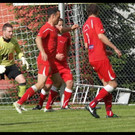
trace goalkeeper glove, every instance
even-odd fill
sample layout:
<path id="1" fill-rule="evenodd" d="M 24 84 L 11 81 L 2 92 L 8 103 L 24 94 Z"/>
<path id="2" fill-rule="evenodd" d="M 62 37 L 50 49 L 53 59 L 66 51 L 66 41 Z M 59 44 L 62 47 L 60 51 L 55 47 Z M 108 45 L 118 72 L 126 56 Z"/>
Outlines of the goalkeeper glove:
<path id="1" fill-rule="evenodd" d="M 5 71 L 6 70 L 5 65 L 0 65 L 0 74 L 3 74 Z"/>
<path id="2" fill-rule="evenodd" d="M 24 65 L 26 65 L 27 69 L 29 69 L 29 65 L 25 58 L 23 57 L 21 57 L 22 63 Z"/>

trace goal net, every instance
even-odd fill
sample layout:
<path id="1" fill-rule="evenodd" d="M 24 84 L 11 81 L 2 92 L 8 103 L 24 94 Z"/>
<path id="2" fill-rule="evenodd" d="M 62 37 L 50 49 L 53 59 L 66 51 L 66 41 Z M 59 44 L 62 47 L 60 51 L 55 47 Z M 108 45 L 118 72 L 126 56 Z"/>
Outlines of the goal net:
<path id="1" fill-rule="evenodd" d="M 39 51 L 37 47 L 35 42 L 35 38 L 40 28 L 47 20 L 47 9 L 57 6 L 58 8 L 58 3 L 26 3 L 11 3 L 5 4 L 7 3 L 0 3 L 0 35 L 2 35 L 1 27 L 4 23 L 9 22 L 13 24 L 14 28 L 14 35 L 17 39 L 22 49 L 27 60 L 30 65 L 30 69 L 26 72 L 25 67 L 22 67 L 20 62 L 16 56 L 16 61 L 17 65 L 21 67 L 21 70 L 25 77 L 27 81 L 27 88 L 36 83 L 37 75 L 37 65 L 36 61 Z M 89 64 L 87 52 L 84 47 L 83 37 L 82 32 L 82 27 L 87 18 L 87 14 L 86 9 L 88 4 L 79 4 L 65 3 L 64 7 L 64 11 L 65 21 L 65 25 L 70 26 L 76 23 L 79 24 L 80 28 L 74 32 L 71 32 L 72 40 L 72 45 L 69 52 L 68 63 L 70 67 L 73 74 L 74 80 L 74 85 L 72 98 L 70 103 L 73 104 L 79 103 L 80 104 L 85 104 L 91 101 L 95 96 L 97 92 L 102 86 L 102 84 L 98 78 L 97 74 L 93 70 Z M 101 12 L 100 16 L 106 29 L 106 33 L 109 38 L 113 43 L 117 45 L 120 50 L 125 53 L 122 59 L 117 59 L 115 54 L 109 57 L 112 63 L 117 75 L 120 89 L 115 90 L 117 91 L 113 94 L 115 98 L 119 91 L 127 90 L 130 94 L 134 88 L 134 71 L 132 69 L 135 65 L 131 63 L 134 61 L 128 57 L 134 57 L 127 51 L 134 48 L 133 33 L 135 29 L 132 21 L 132 24 L 130 18 L 125 21 L 125 17 L 120 9 L 125 9 L 126 5 L 120 3 L 118 6 L 114 4 L 99 4 Z M 13 80 L 8 80 L 7 86 L 12 83 L 12 87 L 8 87 L 4 88 L 0 83 L 0 87 L 3 91 L 0 97 L 0 104 L 11 104 L 17 100 L 18 84 Z M 36 104 L 39 100 L 39 92 L 38 92 L 25 103 L 27 104 Z M 129 28 L 128 35 L 123 35 L 126 34 L 123 30 L 125 27 Z M 119 24 L 119 19 L 116 17 L 121 17 L 122 25 Z M 114 103 L 119 100 L 114 98 Z M 60 102 L 60 97 L 58 97 L 57 101 Z M 129 14 L 128 9 L 125 14 Z M 129 99 L 131 95 L 128 95 L 128 99 Z M 113 16 L 115 10 L 116 14 Z M 118 34 L 118 30 L 122 30 L 119 32 Z M 130 21 L 130 27 L 129 26 Z"/>

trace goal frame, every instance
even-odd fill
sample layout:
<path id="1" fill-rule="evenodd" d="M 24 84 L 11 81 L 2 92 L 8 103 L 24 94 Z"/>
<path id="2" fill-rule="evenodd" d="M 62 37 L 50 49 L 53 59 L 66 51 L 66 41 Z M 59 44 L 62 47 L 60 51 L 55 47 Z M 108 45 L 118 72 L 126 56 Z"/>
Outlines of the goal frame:
<path id="1" fill-rule="evenodd" d="M 75 13 L 76 15 L 78 11 L 77 6 L 79 4 L 87 4 L 85 3 L 13 3 L 14 6 L 25 6 L 40 5 L 58 5 L 58 7 L 61 13 L 61 19 L 62 17 L 64 21 L 65 19 L 64 10 L 64 6 L 67 4 L 74 4 L 74 9 L 77 9 L 75 12 L 73 11 L 75 16 Z M 78 47 L 79 41 L 78 30 L 75 30 L 75 50 L 76 56 L 75 54 L 76 58 L 74 59 L 76 59 L 75 63 L 76 67 L 75 65 L 76 71 L 75 69 L 76 74 L 75 72 L 76 76 L 76 80 L 73 82 L 77 83 L 75 85 L 75 87 L 83 85 L 80 83 L 80 73 L 79 69 L 80 67 L 79 63 L 79 59 L 78 55 L 79 57 L 79 53 L 78 49 L 79 51 L 79 45 Z M 97 88 L 98 87 L 98 90 L 104 86 L 99 86 L 92 85 L 89 87 L 93 87 Z M 77 17 L 75 20 L 74 18 L 74 23 L 77 23 L 78 22 L 77 18 L 78 19 Z M 84 101 L 83 103 L 85 104 L 88 103 Z M 71 100 L 71 103 L 75 103 L 75 101 L 72 102 Z M 75 100 L 75 97 L 73 97 L 73 100 Z M 83 84 L 86 86 L 87 86 L 87 84 Z M 123 88 L 123 92 L 124 90 L 126 88 Z M 118 89 L 118 91 L 122 91 L 120 90 Z M 86 3 L 89 4 L 91 3 Z M 86 99 L 86 94 L 85 97 Z M 76 88 L 75 89 L 76 91 Z M 97 92 L 98 94 L 98 91 Z"/>

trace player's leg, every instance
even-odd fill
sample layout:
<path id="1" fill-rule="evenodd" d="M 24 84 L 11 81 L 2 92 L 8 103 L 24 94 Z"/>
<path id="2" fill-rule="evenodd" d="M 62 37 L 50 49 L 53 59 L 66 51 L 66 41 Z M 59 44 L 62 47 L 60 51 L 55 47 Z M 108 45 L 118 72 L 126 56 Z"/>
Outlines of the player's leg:
<path id="1" fill-rule="evenodd" d="M 49 62 L 44 63 L 46 64 L 38 63 L 38 79 L 36 84 L 27 89 L 25 93 L 20 100 L 19 100 L 13 104 L 18 112 L 21 113 L 21 109 L 20 108 L 22 104 L 32 96 L 34 95 L 34 93 L 43 88 L 45 84 L 45 82 L 48 76 L 50 71 L 50 67 Z"/>
<path id="2" fill-rule="evenodd" d="M 19 84 L 18 97 L 18 99 L 22 99 L 21 98 L 24 94 L 26 90 L 26 81 L 23 75 L 24 74 L 19 74 L 21 75 L 16 76 L 15 79 Z M 26 111 L 28 110 L 22 106 L 21 105 L 21 110 Z"/>
<path id="3" fill-rule="evenodd" d="M 19 74 L 21 75 L 16 76 L 15 80 L 19 83 L 19 87 L 18 96 L 19 99 L 22 97 L 26 90 L 26 81 L 23 75 L 24 74 Z"/>
<path id="4" fill-rule="evenodd" d="M 26 90 L 26 81 L 23 75 L 19 69 L 20 68 L 15 65 L 13 65 L 11 66 L 6 67 L 7 71 L 6 69 L 6 74 L 9 79 L 11 79 L 11 78 L 15 80 L 19 83 L 18 98 L 19 100 L 25 92 Z"/>
<path id="5" fill-rule="evenodd" d="M 53 82 L 52 81 L 49 76 L 46 81 L 45 85 L 43 89 L 41 89 L 39 102 L 37 106 L 32 109 L 35 110 L 41 110 L 43 105 L 43 103 L 48 94 L 49 91 L 51 87 Z"/>
<path id="6" fill-rule="evenodd" d="M 34 92 L 36 92 L 44 87 L 45 82 L 47 78 L 47 76 L 44 76 L 40 74 L 38 74 L 38 82 L 34 85 L 27 89 L 25 93 L 21 98 L 21 99 L 16 102 L 13 104 L 18 112 L 21 113 L 21 110 L 20 109 L 22 104 L 31 97 L 36 93 Z"/>
<path id="7" fill-rule="evenodd" d="M 112 108 L 112 94 L 113 93 L 109 92 L 108 96 L 107 96 L 103 99 L 104 101 L 106 110 L 107 118 L 114 117 L 119 117 L 117 115 L 113 113 Z M 115 79 L 113 81 L 109 81 L 107 85 L 111 85 L 114 89 L 115 88 L 117 87 L 117 83 Z"/>
<path id="8" fill-rule="evenodd" d="M 105 60 L 103 63 L 103 61 L 98 63 L 99 64 L 94 67 L 96 67 L 95 69 L 99 76 L 99 78 L 104 80 L 104 83 L 105 81 L 107 85 L 103 87 L 95 98 L 91 101 L 89 105 L 89 109 L 93 110 L 92 109 L 96 110 L 95 109 L 95 108 L 98 103 L 99 102 L 109 95 L 114 89 L 116 86 L 117 88 L 117 84 L 115 80 L 114 80 L 116 76 L 113 70 L 111 64 L 110 66 L 109 60 Z M 96 113 L 96 111 L 93 112 L 95 112 L 95 117 L 99 118 L 97 117 L 99 117 Z"/>
<path id="9" fill-rule="evenodd" d="M 19 83 L 18 98 L 19 99 L 22 97 L 26 90 L 26 81 L 23 75 L 19 69 L 20 68 L 15 65 L 11 65 L 11 66 L 6 67 L 6 72 L 5 72 L 8 78 L 11 79 L 11 78 L 15 80 Z M 20 108 L 22 109 L 21 110 L 26 111 L 28 110 L 23 107 Z"/>
<path id="10" fill-rule="evenodd" d="M 72 94 L 73 80 L 70 80 L 66 81 L 66 87 L 64 93 L 64 98 L 63 102 L 62 109 L 68 109 L 68 104 L 71 98 Z"/>
<path id="11" fill-rule="evenodd" d="M 39 106 L 42 108 L 44 100 L 45 100 L 48 94 L 49 89 L 50 91 L 51 85 L 52 84 L 45 84 L 44 88 L 42 89 L 40 95 Z"/>
<path id="12" fill-rule="evenodd" d="M 38 74 L 38 82 L 34 85 L 27 89 L 25 93 L 22 98 L 17 102 L 21 105 L 29 98 L 34 95 L 34 93 L 43 88 L 46 80 L 47 78 L 48 77 L 40 74 Z"/>
<path id="13" fill-rule="evenodd" d="M 72 78 L 72 75 L 70 77 L 68 76 L 68 78 L 71 78 L 67 80 L 65 83 L 66 83 L 66 87 L 64 92 L 64 100 L 63 100 L 63 104 L 62 107 L 63 109 L 66 109 L 67 108 L 68 109 L 68 104 L 70 100 L 72 95 L 72 87 L 73 87 L 73 78 Z M 71 80 L 70 80 L 71 79 Z"/>
<path id="14" fill-rule="evenodd" d="M 107 116 L 112 116 L 113 114 L 111 107 L 112 109 L 112 94 L 110 92 L 107 97 L 106 95 L 106 97 L 102 100 L 104 100 L 106 112 Z M 105 79 L 103 79 L 101 80 L 104 86 L 108 85 L 108 83 L 103 80 Z"/>
<path id="15" fill-rule="evenodd" d="M 111 81 L 109 80 L 111 80 L 110 75 L 109 77 L 108 71 L 107 64 L 105 68 L 105 66 L 100 66 L 100 67 L 97 72 L 100 79 L 101 81 L 102 79 L 102 81 L 105 86 L 100 90 L 98 94 L 90 104 L 90 107 L 95 108 L 98 103 L 99 102 L 104 99 L 104 97 L 108 96 L 109 94 L 110 93 L 111 93 L 116 86 L 115 84 L 114 86 L 115 81 L 114 80 Z M 113 73 L 113 77 L 112 78 L 114 79 L 115 78 L 115 74 L 113 71 L 112 75 Z M 113 85 L 110 85 L 109 82 L 110 81 Z M 98 63 L 103 65 L 105 64 L 102 63 Z"/>
<path id="16" fill-rule="evenodd" d="M 49 92 L 49 95 L 48 100 L 46 106 L 44 110 L 45 112 L 52 111 L 52 105 L 56 98 L 58 94 L 58 90 L 62 83 L 62 80 L 59 74 L 60 73 L 56 73 L 51 75 L 53 76 L 51 78 L 53 82 L 53 84 Z"/>
<path id="17" fill-rule="evenodd" d="M 63 67 L 58 67 L 61 78 L 63 79 L 66 85 L 63 96 L 61 97 L 63 98 L 62 101 L 63 101 L 62 105 L 62 109 L 68 109 L 69 108 L 68 104 L 71 98 L 72 94 L 73 80 L 73 76 L 71 71 L 70 68 L 69 68 L 67 63 L 66 63 L 61 66 Z"/>

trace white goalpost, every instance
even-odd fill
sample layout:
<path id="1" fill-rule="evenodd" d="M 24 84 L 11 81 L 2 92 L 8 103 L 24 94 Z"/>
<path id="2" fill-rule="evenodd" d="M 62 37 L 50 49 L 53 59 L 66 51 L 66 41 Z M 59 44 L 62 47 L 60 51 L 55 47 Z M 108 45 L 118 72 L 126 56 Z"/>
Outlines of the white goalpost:
<path id="1" fill-rule="evenodd" d="M 9 22 L 14 25 L 14 36 L 17 38 L 26 58 L 30 65 L 30 68 L 27 72 L 22 66 L 21 69 L 27 79 L 27 88 L 36 82 L 37 74 L 37 65 L 36 61 L 39 51 L 37 48 L 35 41 L 35 38 L 39 29 L 45 22 L 47 18 L 46 13 L 47 9 L 53 6 L 57 6 L 61 13 L 61 18 L 63 18 L 66 25 L 79 24 L 80 28 L 71 33 L 72 39 L 72 45 L 70 49 L 68 60 L 69 67 L 70 67 L 73 74 L 74 80 L 73 94 L 70 103 L 72 105 L 79 104 L 84 105 L 89 103 L 96 95 L 102 87 L 97 79 L 98 77 L 93 73 L 93 69 L 89 66 L 88 57 L 84 47 L 84 44 L 82 32 L 82 27 L 87 18 L 87 14 L 86 9 L 88 3 L 31 3 L 12 3 L 9 7 L 0 6 L 0 30 L 4 23 Z M 7 90 L 3 90 L 6 92 L 1 91 L 1 89 L 4 89 L 0 82 L 0 105 L 11 104 L 16 101 L 18 85 L 13 82 L 13 85 Z M 115 89 L 113 96 L 113 104 L 128 104 L 131 94 L 134 91 L 128 88 L 123 88 L 119 87 Z M 39 97 L 39 93 L 37 93 L 25 104 L 37 104 Z M 60 91 L 60 97 L 63 101 L 63 92 L 66 84 L 63 84 Z M 18 10 L 19 16 L 13 12 L 17 9 L 16 13 Z M 55 102 L 55 104 L 62 105 L 59 100 L 59 102 Z M 20 66 L 18 59 L 16 59 L 18 66 Z M 29 6 L 30 10 L 26 10 Z M 12 11 L 8 8 L 11 7 Z M 26 14 L 23 16 L 23 12 Z M 102 102 L 99 104 L 103 104 Z M 6 84 L 9 85 L 10 83 Z"/>

